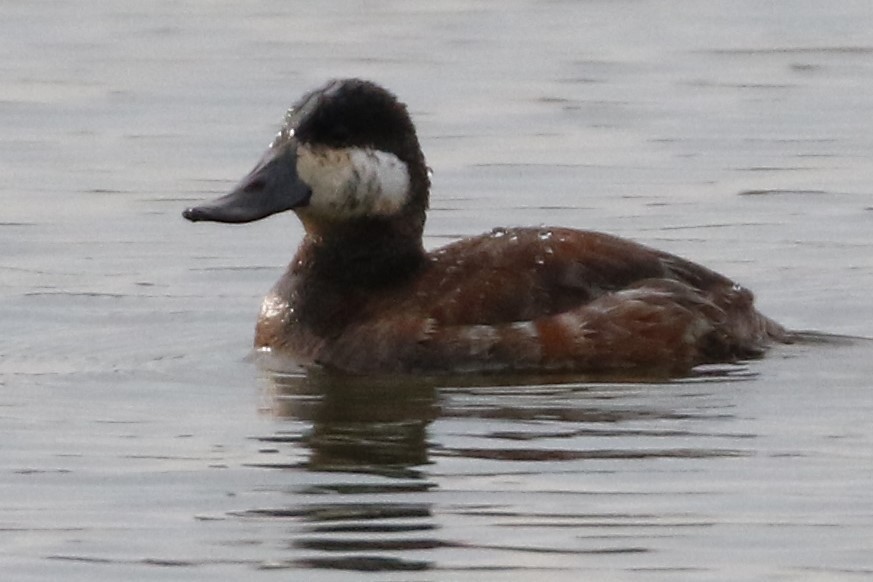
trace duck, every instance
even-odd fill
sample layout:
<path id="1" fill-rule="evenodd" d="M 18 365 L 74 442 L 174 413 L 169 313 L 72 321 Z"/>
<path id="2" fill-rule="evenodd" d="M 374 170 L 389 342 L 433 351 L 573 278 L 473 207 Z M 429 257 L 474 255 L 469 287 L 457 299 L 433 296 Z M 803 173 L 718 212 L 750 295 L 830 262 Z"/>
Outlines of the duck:
<path id="1" fill-rule="evenodd" d="M 532 373 L 687 373 L 701 365 L 738 361 L 761 356 L 769 346 L 790 338 L 784 327 L 757 311 L 752 292 L 721 274 L 684 258 L 609 234 L 563 227 L 503 227 L 426 251 L 423 236 L 430 191 L 430 173 L 408 107 L 387 89 L 367 79 L 336 79 L 303 95 L 286 113 L 283 125 L 257 164 L 230 193 L 182 212 L 191 222 L 247 223 L 292 210 L 303 224 L 304 236 L 287 270 L 263 300 L 255 331 L 254 348 L 291 362 L 298 368 L 351 374 Z"/>

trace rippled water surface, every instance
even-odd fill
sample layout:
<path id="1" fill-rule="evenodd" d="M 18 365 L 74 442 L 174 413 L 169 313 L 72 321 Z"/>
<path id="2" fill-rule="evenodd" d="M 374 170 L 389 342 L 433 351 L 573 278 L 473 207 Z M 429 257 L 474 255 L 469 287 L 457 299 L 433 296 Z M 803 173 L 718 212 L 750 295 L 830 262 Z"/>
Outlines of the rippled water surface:
<path id="1" fill-rule="evenodd" d="M 247 359 L 259 299 L 281 273 L 302 233 L 292 215 L 238 227 L 184 223 L 181 208 L 225 191 L 253 165 L 295 97 L 333 76 L 363 76 L 390 86 L 410 105 L 435 179 L 426 242 L 431 247 L 499 225 L 556 224 L 614 232 L 701 261 L 752 287 L 764 311 L 791 328 L 873 338 L 873 48 L 871 3 L 653 1 L 567 2 L 157 2 L 140 5 L 91 0 L 0 5 L 0 174 L 0 324 L 0 566 L 4 580 L 441 580 L 866 580 L 873 577 L 873 345 L 865 339 L 813 341 L 778 348 L 762 360 L 704 370 L 676 381 L 566 377 L 349 379 L 266 375 Z"/>

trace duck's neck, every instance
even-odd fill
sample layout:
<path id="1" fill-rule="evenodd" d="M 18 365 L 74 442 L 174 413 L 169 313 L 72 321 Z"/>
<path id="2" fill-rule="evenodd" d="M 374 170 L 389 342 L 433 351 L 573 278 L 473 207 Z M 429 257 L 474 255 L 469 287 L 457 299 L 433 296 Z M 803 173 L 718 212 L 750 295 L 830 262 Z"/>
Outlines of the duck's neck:
<path id="1" fill-rule="evenodd" d="M 319 287 L 325 286 L 349 290 L 371 290 L 399 284 L 416 274 L 426 261 L 426 254 L 422 244 L 421 227 L 406 220 L 379 218 L 367 218 L 336 225 L 319 225 L 318 229 L 307 225 L 307 233 L 295 257 L 294 270 Z"/>

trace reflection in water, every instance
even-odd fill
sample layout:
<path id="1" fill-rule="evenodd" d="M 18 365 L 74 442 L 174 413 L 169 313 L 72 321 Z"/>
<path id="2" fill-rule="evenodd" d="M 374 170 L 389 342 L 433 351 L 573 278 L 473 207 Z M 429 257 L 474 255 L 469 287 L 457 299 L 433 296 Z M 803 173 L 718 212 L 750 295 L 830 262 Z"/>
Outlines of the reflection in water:
<path id="1" fill-rule="evenodd" d="M 301 465 L 310 472 L 337 476 L 298 488 L 294 492 L 301 502 L 289 508 L 249 510 L 245 517 L 292 518 L 304 524 L 290 544 L 298 551 L 319 553 L 289 560 L 286 566 L 364 571 L 404 571 L 429 569 L 430 561 L 397 557 L 397 553 L 432 549 L 446 545 L 436 537 L 431 502 L 407 501 L 410 496 L 418 499 L 436 485 L 424 478 L 418 467 L 427 464 L 427 426 L 438 415 L 435 387 L 426 383 L 313 375 L 306 376 L 274 375 L 268 379 L 271 391 L 272 412 L 277 418 L 306 422 L 310 427 L 301 435 L 276 434 L 261 440 L 306 447 L 309 459 Z M 274 464 L 269 466 L 285 469 L 288 465 Z"/>
<path id="2" fill-rule="evenodd" d="M 271 378 L 273 396 L 273 413 L 278 417 L 311 422 L 311 431 L 304 440 L 311 453 L 307 468 L 313 470 L 330 471 L 371 472 L 386 475 L 414 475 L 410 468 L 426 464 L 426 427 L 437 415 L 435 388 L 425 383 L 392 379 L 371 379 L 320 375 L 300 376 L 276 375 Z"/>
<path id="3" fill-rule="evenodd" d="M 510 475 L 553 474 L 552 488 L 566 479 L 562 474 L 578 474 L 579 481 L 602 472 L 604 462 L 722 458 L 747 454 L 738 444 L 754 435 L 712 430 L 733 415 L 731 401 L 713 397 L 713 385 L 724 391 L 725 381 L 742 381 L 752 377 L 744 366 L 729 366 L 702 370 L 696 376 L 658 385 L 616 378 L 543 377 L 369 378 L 322 375 L 274 375 L 267 378 L 272 415 L 279 420 L 279 432 L 259 439 L 272 444 L 283 457 L 303 454 L 301 463 L 271 462 L 261 467 L 294 471 L 291 503 L 281 507 L 255 508 L 235 515 L 249 519 L 286 520 L 294 524 L 289 545 L 293 556 L 270 567 L 340 569 L 360 571 L 405 571 L 444 568 L 448 548 L 454 561 L 460 555 L 474 556 L 468 564 L 456 564 L 453 569 L 481 568 L 482 552 L 495 557 L 485 561 L 488 569 L 513 570 L 532 568 L 518 555 L 592 555 L 648 552 L 632 536 L 602 535 L 605 527 L 621 532 L 638 528 L 709 528 L 707 517 L 688 514 L 645 515 L 633 510 L 617 511 L 610 498 L 630 494 L 619 489 L 580 492 L 589 497 L 606 496 L 610 511 L 593 511 L 585 504 L 545 510 L 540 506 L 554 491 L 525 490 L 529 503 L 508 502 L 498 482 Z M 458 524 L 539 533 L 471 541 Z M 575 537 L 575 544 L 558 543 L 542 532 L 555 529 L 599 532 Z M 442 469 L 427 473 L 437 459 Z"/>

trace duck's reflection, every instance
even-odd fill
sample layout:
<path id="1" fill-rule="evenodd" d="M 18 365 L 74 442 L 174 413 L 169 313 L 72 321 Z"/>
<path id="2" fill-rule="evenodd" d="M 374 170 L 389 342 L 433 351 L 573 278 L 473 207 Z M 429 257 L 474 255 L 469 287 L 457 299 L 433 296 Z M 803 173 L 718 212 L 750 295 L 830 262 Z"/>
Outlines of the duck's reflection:
<path id="1" fill-rule="evenodd" d="M 667 458 L 675 460 L 745 455 L 739 444 L 749 435 L 715 430 L 734 414 L 730 393 L 725 394 L 724 381 L 747 381 L 751 373 L 743 367 L 706 369 L 688 378 L 653 383 L 652 379 L 555 377 L 372 378 L 331 375 L 272 375 L 266 378 L 268 410 L 278 420 L 276 433 L 262 439 L 279 445 L 275 450 L 284 461 L 297 455 L 300 461 L 262 465 L 295 471 L 282 481 L 280 507 L 249 510 L 247 517 L 287 519 L 295 524 L 288 535 L 293 554 L 280 567 L 378 571 L 426 570 L 446 555 L 439 550 L 447 548 L 480 551 L 495 549 L 485 541 L 477 544 L 450 539 L 438 525 L 449 515 L 472 519 L 509 515 L 525 521 L 525 511 L 493 496 L 484 499 L 477 490 L 453 490 L 449 504 L 430 477 L 454 471 L 473 480 L 551 471 L 566 473 L 569 463 L 583 475 L 589 463 L 598 463 L 599 471 L 611 471 L 629 461 Z M 564 527 L 567 519 L 577 519 L 584 528 L 590 515 L 569 513 L 555 516 L 555 527 Z M 536 543 L 514 545 L 512 551 L 542 551 Z M 535 513 L 528 516 L 548 525 L 549 514 Z M 424 470 L 430 462 L 444 463 L 440 472 Z"/>
<path id="2" fill-rule="evenodd" d="M 277 510 L 257 509 L 246 513 L 259 517 L 293 518 L 301 524 L 290 543 L 299 555 L 286 563 L 288 567 L 321 568 L 367 571 L 400 571 L 429 569 L 430 561 L 419 558 L 420 552 L 447 545 L 437 537 L 431 504 L 421 502 L 421 494 L 435 487 L 420 471 L 421 466 L 428 463 L 427 425 L 437 416 L 438 407 L 435 388 L 431 384 L 410 379 L 374 379 L 311 374 L 306 376 L 274 375 L 268 377 L 270 411 L 277 418 L 294 423 L 303 422 L 303 434 L 279 434 L 263 439 L 273 442 L 289 441 L 304 449 L 307 459 L 301 464 L 313 477 L 294 489 L 294 505 Z"/>
<path id="3" fill-rule="evenodd" d="M 715 396 L 719 390 L 707 388 L 708 384 L 747 380 L 755 376 L 742 366 L 701 369 L 693 376 L 660 383 L 648 378 L 601 376 L 595 378 L 571 376 L 417 378 L 407 377 L 359 377 L 324 375 L 295 376 L 282 374 L 270 378 L 272 413 L 279 418 L 305 423 L 309 429 L 294 442 L 303 441 L 309 457 L 305 464 L 310 470 L 368 473 L 392 477 L 419 477 L 419 468 L 438 456 L 478 457 L 483 454 L 496 460 L 514 458 L 519 452 L 506 430 L 481 434 L 470 424 L 471 435 L 505 443 L 478 453 L 464 446 L 428 442 L 427 428 L 435 419 L 470 418 L 488 421 L 500 420 L 517 423 L 525 440 L 550 441 L 559 433 L 565 437 L 650 436 L 659 434 L 658 429 L 628 426 L 648 421 L 708 420 L 732 415 L 731 404 Z M 596 458 L 587 442 L 577 451 L 538 446 L 533 457 L 541 461 Z M 687 456 L 688 450 L 654 449 L 649 446 L 646 453 L 661 456 Z M 694 456 L 720 456 L 727 452 L 702 448 Z M 632 457 L 639 451 L 617 452 L 616 458 Z M 656 395 L 671 386 L 671 398 Z"/>
<path id="4" fill-rule="evenodd" d="M 439 413 L 434 385 L 409 379 L 365 378 L 310 374 L 306 376 L 276 375 L 269 378 L 273 413 L 276 417 L 311 422 L 311 431 L 303 438 L 310 454 L 307 465 L 311 470 L 376 473 L 394 476 L 404 475 L 413 476 L 414 468 L 427 463 L 427 426 Z"/>

